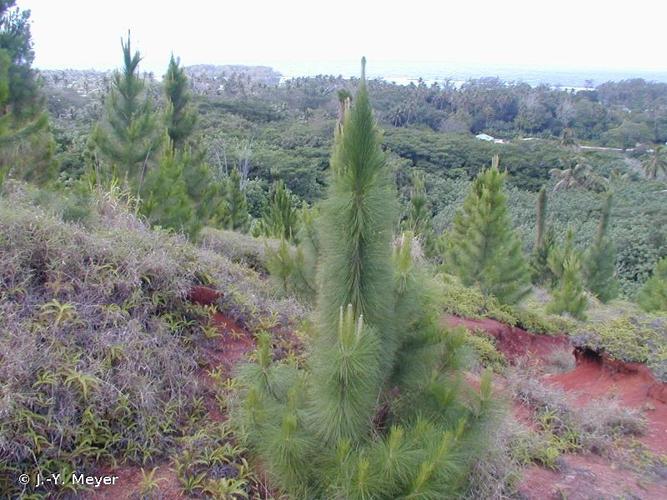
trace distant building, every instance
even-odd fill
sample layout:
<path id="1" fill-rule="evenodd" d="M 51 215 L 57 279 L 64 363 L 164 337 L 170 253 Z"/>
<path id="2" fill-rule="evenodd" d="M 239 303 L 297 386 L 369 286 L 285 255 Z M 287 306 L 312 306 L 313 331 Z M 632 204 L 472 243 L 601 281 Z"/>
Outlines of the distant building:
<path id="1" fill-rule="evenodd" d="M 482 133 L 475 136 L 478 139 L 499 144 L 503 144 L 505 140 L 501 139 L 497 139 L 487 134 Z"/>
<path id="2" fill-rule="evenodd" d="M 486 141 L 492 142 L 496 139 L 495 138 L 489 135 L 482 133 L 475 136 L 478 139 Z"/>

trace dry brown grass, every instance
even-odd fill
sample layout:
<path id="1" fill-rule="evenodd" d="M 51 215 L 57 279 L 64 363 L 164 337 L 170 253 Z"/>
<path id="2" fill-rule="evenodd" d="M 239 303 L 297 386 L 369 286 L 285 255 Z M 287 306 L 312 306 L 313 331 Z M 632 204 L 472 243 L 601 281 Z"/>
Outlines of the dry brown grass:
<path id="1" fill-rule="evenodd" d="M 30 204 L 19 188 L 0 198 L 0 399 L 0 491 L 16 492 L 16 473 L 89 468 L 100 460 L 147 464 L 172 453 L 178 437 L 190 431 L 206 413 L 195 373 L 198 368 L 198 345 L 207 342 L 201 325 L 207 311 L 188 302 L 186 297 L 193 284 L 208 284 L 225 292 L 216 307 L 251 329 L 264 323 L 266 318 L 284 326 L 301 314 L 295 302 L 274 300 L 269 288 L 255 272 L 210 251 L 194 247 L 181 236 L 150 230 L 113 195 L 98 199 L 94 220 L 86 227 L 69 223 Z"/>

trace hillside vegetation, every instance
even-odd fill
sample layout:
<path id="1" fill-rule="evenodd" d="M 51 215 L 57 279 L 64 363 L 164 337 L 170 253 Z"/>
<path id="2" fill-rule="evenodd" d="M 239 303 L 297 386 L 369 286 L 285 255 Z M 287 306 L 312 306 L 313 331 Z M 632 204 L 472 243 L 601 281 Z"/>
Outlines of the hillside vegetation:
<path id="1" fill-rule="evenodd" d="M 166 497 L 364 499 L 423 498 L 505 498 L 520 494 L 521 472 L 566 471 L 567 458 L 577 454 L 613 470 L 623 461 L 633 472 L 632 492 L 648 481 L 654 494 L 667 444 L 650 438 L 664 435 L 664 383 L 667 379 L 667 85 L 636 80 L 611 82 L 580 92 L 489 79 L 404 86 L 365 78 L 365 58 L 359 79 L 322 76 L 277 82 L 269 68 L 227 68 L 224 76 L 208 66 L 188 68 L 172 55 L 161 82 L 141 72 L 141 55 L 128 35 L 122 41 L 118 69 L 111 74 L 34 71 L 29 15 L 9 1 L 0 4 L 0 497 L 44 498 L 93 495 L 97 490 L 70 481 L 42 486 L 36 479 L 51 472 L 119 473 L 129 484 L 106 493 L 134 498 Z M 573 401 L 564 393 L 578 388 L 576 377 L 598 380 L 602 387 L 585 386 L 595 400 Z M 616 398 L 614 369 L 623 378 Z"/>

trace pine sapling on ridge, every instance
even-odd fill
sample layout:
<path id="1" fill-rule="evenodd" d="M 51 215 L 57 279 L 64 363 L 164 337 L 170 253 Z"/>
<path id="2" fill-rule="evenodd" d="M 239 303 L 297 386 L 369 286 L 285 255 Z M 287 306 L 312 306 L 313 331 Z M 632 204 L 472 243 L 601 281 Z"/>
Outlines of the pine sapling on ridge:
<path id="1" fill-rule="evenodd" d="M 563 266 L 563 273 L 561 278 L 559 287 L 554 291 L 552 300 L 547 307 L 547 312 L 558 314 L 568 313 L 574 318 L 582 320 L 586 319 L 585 312 L 587 305 L 587 300 L 583 285 L 581 271 L 581 264 L 579 260 L 576 256 L 572 255 L 565 259 Z"/>
<path id="2" fill-rule="evenodd" d="M 585 275 L 587 287 L 591 292 L 603 302 L 607 302 L 617 296 L 619 287 L 618 282 L 615 276 L 616 264 L 616 254 L 615 247 L 611 239 L 608 235 L 608 230 L 611 212 L 612 200 L 612 196 L 609 192 L 605 198 L 602 213 L 595 240 L 587 253 L 585 260 Z"/>
<path id="3" fill-rule="evenodd" d="M 651 277 L 647 280 L 640 292 L 638 298 L 639 305 L 647 312 L 667 312 L 667 256 L 658 262 Z"/>
<path id="4" fill-rule="evenodd" d="M 232 414 L 252 450 L 258 454 L 275 484 L 285 493 L 295 498 L 327 499 L 332 498 L 411 498 L 440 499 L 458 495 L 465 484 L 469 465 L 483 449 L 493 407 L 489 374 L 483 376 L 479 393 L 461 382 L 460 370 L 466 332 L 441 328 L 433 300 L 432 285 L 418 260 L 411 254 L 413 234 L 406 234 L 394 241 L 392 230 L 398 220 L 396 193 L 380 147 L 380 136 L 372 114 L 363 73 L 353 106 L 345 111 L 342 125 L 337 129 L 331 163 L 329 195 L 314 222 L 317 230 L 318 284 L 315 329 L 304 370 L 285 362 L 273 362 L 269 335 L 261 335 L 255 362 L 244 365 L 238 373 L 242 388 Z"/>
<path id="5" fill-rule="evenodd" d="M 512 229 L 507 206 L 507 198 L 504 191 L 504 181 L 506 174 L 499 170 L 499 161 L 497 155 L 493 160 L 491 167 L 482 171 L 475 179 L 461 209 L 457 211 L 452 228 L 448 235 L 449 247 L 446 253 L 446 264 L 453 273 L 460 277 L 465 286 L 478 286 L 485 294 L 494 296 L 503 303 L 514 304 L 530 292 L 529 273 L 521 249 L 520 241 Z"/>
<path id="6" fill-rule="evenodd" d="M 128 38 L 126 43 L 121 40 L 124 63 L 123 69 L 114 73 L 111 91 L 107 99 L 106 113 L 103 121 L 93 130 L 92 139 L 101 153 L 109 162 L 113 176 L 130 185 L 141 188 L 150 160 L 159 153 L 159 145 L 162 139 L 153 105 L 145 90 L 145 84 L 138 74 L 138 66 L 141 60 L 139 52 L 132 54 L 130 36 L 128 32 Z"/>
<path id="7" fill-rule="evenodd" d="M 539 192 L 536 207 L 536 238 L 531 258 L 531 268 L 532 280 L 534 284 L 540 284 L 553 282 L 554 278 L 548 263 L 549 256 L 554 248 L 555 244 L 555 235 L 552 228 L 546 228 L 547 197 L 546 188 L 542 187 Z"/>

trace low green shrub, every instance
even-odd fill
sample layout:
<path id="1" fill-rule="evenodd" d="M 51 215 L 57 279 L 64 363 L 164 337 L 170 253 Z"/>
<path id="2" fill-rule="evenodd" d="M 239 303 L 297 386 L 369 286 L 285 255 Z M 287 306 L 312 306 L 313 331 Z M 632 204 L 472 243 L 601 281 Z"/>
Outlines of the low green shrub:
<path id="1" fill-rule="evenodd" d="M 507 365 L 507 361 L 504 355 L 496 349 L 494 338 L 482 331 L 467 332 L 466 342 L 474 352 L 480 364 L 485 368 L 489 368 L 498 373 L 502 372 Z"/>
<path id="2" fill-rule="evenodd" d="M 226 257 L 233 262 L 255 270 L 262 274 L 268 274 L 267 259 L 267 248 L 276 251 L 280 244 L 279 240 L 262 238 L 256 238 L 246 234 L 228 230 L 223 230 L 207 227 L 201 230 L 199 236 L 200 246 L 220 254 Z"/>
<path id="3" fill-rule="evenodd" d="M 604 354 L 616 359 L 628 362 L 637 362 L 647 364 L 659 379 L 667 380 L 667 319 L 647 316 L 623 315 L 616 318 L 605 320 L 592 321 L 582 325 L 572 333 L 574 344 L 581 348 L 588 348 L 597 353 Z"/>
<path id="4" fill-rule="evenodd" d="M 499 303 L 494 297 L 485 295 L 477 288 L 463 286 L 457 278 L 447 274 L 442 274 L 438 290 L 438 304 L 445 313 L 460 317 L 474 319 L 491 318 L 506 324 L 522 328 L 530 332 L 548 334 L 564 332 L 571 323 L 556 316 L 542 314 L 535 310 L 522 305 L 513 306 Z"/>

